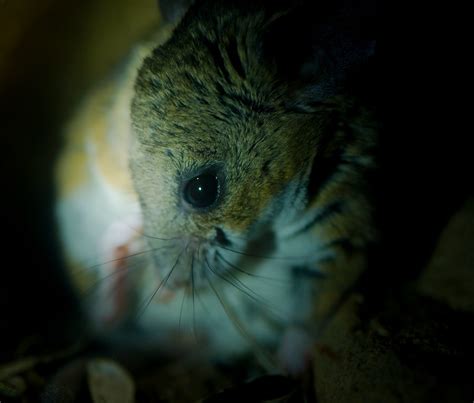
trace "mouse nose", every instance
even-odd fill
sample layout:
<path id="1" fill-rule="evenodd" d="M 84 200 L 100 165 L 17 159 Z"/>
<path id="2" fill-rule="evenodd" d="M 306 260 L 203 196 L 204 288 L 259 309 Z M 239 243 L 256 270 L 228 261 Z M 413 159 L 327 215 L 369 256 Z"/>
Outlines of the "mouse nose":
<path id="1" fill-rule="evenodd" d="M 231 242 L 230 241 L 223 230 L 221 228 L 217 227 L 215 229 L 216 234 L 214 240 L 219 244 L 222 246 L 231 246 Z"/>

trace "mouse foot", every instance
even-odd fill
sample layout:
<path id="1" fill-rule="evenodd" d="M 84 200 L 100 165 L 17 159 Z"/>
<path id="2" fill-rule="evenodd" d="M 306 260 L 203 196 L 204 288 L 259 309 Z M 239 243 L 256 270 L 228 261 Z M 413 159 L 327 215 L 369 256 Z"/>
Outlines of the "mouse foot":
<path id="1" fill-rule="evenodd" d="M 300 327 L 292 326 L 286 330 L 283 336 L 277 355 L 279 363 L 283 370 L 291 376 L 296 377 L 301 377 L 307 370 L 311 368 L 313 357 L 313 350 L 315 345 L 314 341 L 306 330 Z"/>

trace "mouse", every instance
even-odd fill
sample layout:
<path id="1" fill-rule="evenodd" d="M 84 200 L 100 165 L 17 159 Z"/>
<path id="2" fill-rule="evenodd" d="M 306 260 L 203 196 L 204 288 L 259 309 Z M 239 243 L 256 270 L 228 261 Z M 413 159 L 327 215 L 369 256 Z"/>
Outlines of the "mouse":
<path id="1" fill-rule="evenodd" d="M 374 216 L 371 178 L 377 167 L 378 124 L 375 110 L 352 85 L 375 55 L 376 39 L 363 30 L 363 22 L 374 17 L 371 10 L 350 8 L 345 2 L 241 0 L 160 1 L 163 22 L 155 32 L 133 48 L 125 61 L 108 77 L 87 94 L 66 125 L 63 146 L 56 165 L 56 213 L 66 270 L 93 333 L 107 333 L 131 322 L 153 336 L 164 349 L 196 344 L 212 359 L 229 361 L 250 353 L 261 366 L 272 372 L 276 368 L 291 374 L 303 373 L 310 363 L 318 332 L 345 290 L 355 282 L 367 266 L 367 251 L 379 238 Z"/>

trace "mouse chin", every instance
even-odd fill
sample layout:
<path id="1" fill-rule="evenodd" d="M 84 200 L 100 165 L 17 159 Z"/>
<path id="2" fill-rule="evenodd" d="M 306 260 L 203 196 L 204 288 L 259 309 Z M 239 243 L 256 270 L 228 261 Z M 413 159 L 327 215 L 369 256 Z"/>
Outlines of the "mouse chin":
<path id="1" fill-rule="evenodd" d="M 209 276 L 214 276 L 217 271 L 222 269 L 217 267 L 215 255 L 216 251 L 210 242 L 196 237 L 184 239 L 179 241 L 171 247 L 154 252 L 154 260 L 160 282 L 162 288 L 174 291 L 185 288 L 185 290 L 194 291 L 207 287 L 209 283 Z"/>

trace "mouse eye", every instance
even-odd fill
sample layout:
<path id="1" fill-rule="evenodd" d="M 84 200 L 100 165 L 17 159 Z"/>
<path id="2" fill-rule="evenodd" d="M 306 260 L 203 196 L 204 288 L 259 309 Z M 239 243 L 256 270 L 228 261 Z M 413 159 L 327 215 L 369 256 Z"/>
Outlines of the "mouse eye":
<path id="1" fill-rule="evenodd" d="M 190 205 L 195 208 L 205 208 L 210 206 L 215 203 L 219 194 L 219 182 L 216 176 L 210 173 L 205 173 L 189 180 L 184 187 L 184 200 Z"/>

